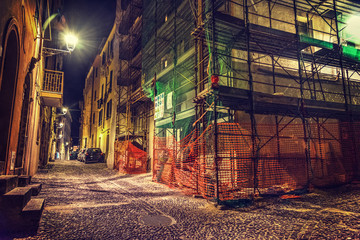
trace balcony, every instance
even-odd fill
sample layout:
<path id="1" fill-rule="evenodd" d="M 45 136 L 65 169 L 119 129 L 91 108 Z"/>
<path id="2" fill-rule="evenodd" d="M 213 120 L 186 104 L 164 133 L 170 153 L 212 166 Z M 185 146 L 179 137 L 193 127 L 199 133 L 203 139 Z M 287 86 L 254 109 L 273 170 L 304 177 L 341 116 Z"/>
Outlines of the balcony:
<path id="1" fill-rule="evenodd" d="M 63 102 L 63 85 L 64 73 L 60 71 L 56 71 L 45 69 L 44 72 L 44 77 L 42 82 L 40 95 L 44 105 L 54 107 L 58 107 L 62 106 Z"/>

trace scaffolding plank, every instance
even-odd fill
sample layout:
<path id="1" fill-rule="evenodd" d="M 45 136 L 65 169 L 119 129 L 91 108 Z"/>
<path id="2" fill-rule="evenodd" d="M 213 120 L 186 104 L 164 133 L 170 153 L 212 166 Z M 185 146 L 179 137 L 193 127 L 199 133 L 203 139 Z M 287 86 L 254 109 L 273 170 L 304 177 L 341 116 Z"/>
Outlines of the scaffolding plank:
<path id="1" fill-rule="evenodd" d="M 323 117 L 329 117 L 341 119 L 346 119 L 350 114 L 345 110 L 345 103 L 331 102 L 307 99 L 303 99 L 295 97 L 275 95 L 257 92 L 253 92 L 254 100 L 254 109 L 255 113 L 260 114 L 286 115 L 302 115 L 306 117 L 312 116 Z M 223 102 L 224 106 L 230 107 L 237 110 L 250 111 L 250 103 L 249 98 L 250 94 L 249 90 L 233 88 L 225 86 L 220 86 L 218 93 L 220 100 Z M 351 105 L 352 113 L 354 118 L 360 119 L 360 105 Z"/>

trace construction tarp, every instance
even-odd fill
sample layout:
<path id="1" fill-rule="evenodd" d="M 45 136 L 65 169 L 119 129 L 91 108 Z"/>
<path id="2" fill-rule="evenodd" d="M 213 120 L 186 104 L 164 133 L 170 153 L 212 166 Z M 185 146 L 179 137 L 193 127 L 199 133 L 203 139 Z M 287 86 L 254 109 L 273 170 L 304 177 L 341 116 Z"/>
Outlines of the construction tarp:
<path id="1" fill-rule="evenodd" d="M 147 169 L 147 153 L 133 145 L 130 141 L 115 141 L 115 147 L 114 145 L 115 153 L 115 159 L 114 163 L 115 165 L 114 167 L 120 171 L 120 172 L 130 174 L 142 173 L 146 173 Z"/>

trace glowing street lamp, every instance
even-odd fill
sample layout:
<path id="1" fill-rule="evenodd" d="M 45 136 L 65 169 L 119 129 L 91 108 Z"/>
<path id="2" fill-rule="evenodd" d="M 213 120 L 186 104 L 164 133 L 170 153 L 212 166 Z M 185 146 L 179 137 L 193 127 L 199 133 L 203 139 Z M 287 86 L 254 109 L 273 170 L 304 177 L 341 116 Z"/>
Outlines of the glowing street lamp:
<path id="1" fill-rule="evenodd" d="M 58 49 L 43 47 L 43 52 L 44 56 L 51 56 L 59 54 L 71 54 L 72 50 L 73 52 L 78 42 L 78 38 L 73 34 L 69 32 L 67 33 L 65 33 L 63 39 L 65 43 L 66 47 L 66 50 L 62 49 Z"/>
<path id="2" fill-rule="evenodd" d="M 64 38 L 66 45 L 67 48 L 69 52 L 72 52 L 75 48 L 78 42 L 78 38 L 74 35 L 71 33 L 69 33 L 65 35 Z"/>
<path id="3" fill-rule="evenodd" d="M 62 108 L 62 112 L 65 116 L 68 110 L 68 108 L 64 107 Z"/>

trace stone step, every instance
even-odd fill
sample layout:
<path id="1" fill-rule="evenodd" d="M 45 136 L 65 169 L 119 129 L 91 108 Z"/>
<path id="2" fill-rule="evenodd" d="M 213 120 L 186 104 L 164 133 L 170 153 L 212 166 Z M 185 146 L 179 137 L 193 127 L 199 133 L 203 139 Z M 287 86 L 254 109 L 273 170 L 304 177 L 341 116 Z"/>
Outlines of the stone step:
<path id="1" fill-rule="evenodd" d="M 19 176 L 18 177 L 18 187 L 24 187 L 30 184 L 31 180 L 31 176 L 23 175 Z"/>
<path id="2" fill-rule="evenodd" d="M 44 207 L 45 203 L 45 199 L 31 199 L 28 203 L 23 209 L 21 214 L 22 220 L 22 227 L 19 229 L 23 231 L 26 229 L 26 231 L 32 233 L 36 234 L 37 230 L 39 226 L 40 220 Z"/>
<path id="3" fill-rule="evenodd" d="M 14 189 L 5 194 L 1 197 L 1 208 L 5 211 L 18 212 L 20 213 L 21 211 L 31 199 L 32 191 L 31 187 L 18 187 Z"/>
<path id="4" fill-rule="evenodd" d="M 12 237 L 21 238 L 24 238 L 28 236 L 35 235 L 39 226 L 40 219 L 44 208 L 44 199 L 31 199 L 26 205 L 20 212 L 13 212 L 11 211 L 3 212 L 2 218 L 0 218 L 0 239 L 12 239 Z M 11 238 L 8 236 L 12 236 Z"/>
<path id="5" fill-rule="evenodd" d="M 22 216 L 30 218 L 34 220 L 39 220 L 41 216 L 42 212 L 44 208 L 45 200 L 43 199 L 31 199 L 22 210 Z"/>
<path id="6" fill-rule="evenodd" d="M 31 187 L 32 191 L 32 196 L 37 196 L 40 192 L 42 188 L 42 184 L 41 183 L 37 183 L 35 184 L 29 184 L 28 187 Z"/>
<path id="7" fill-rule="evenodd" d="M 18 186 L 18 176 L 12 175 L 0 175 L 0 195 L 2 195 L 12 190 Z"/>

